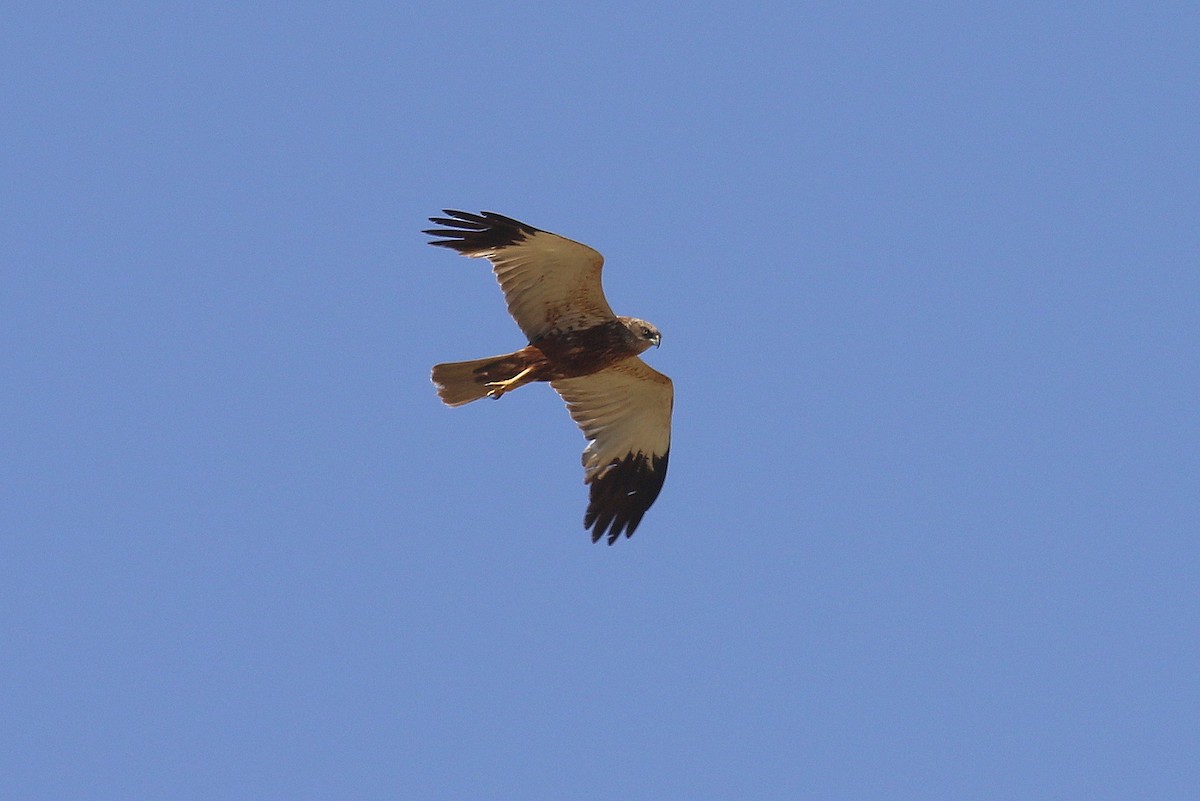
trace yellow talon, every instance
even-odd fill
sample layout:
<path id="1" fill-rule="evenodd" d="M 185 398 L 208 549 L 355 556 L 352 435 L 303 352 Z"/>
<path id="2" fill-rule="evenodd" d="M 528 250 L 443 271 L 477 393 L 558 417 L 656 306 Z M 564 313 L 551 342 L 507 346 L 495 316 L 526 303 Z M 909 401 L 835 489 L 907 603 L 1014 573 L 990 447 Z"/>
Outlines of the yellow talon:
<path id="1" fill-rule="evenodd" d="M 519 384 L 520 380 L 532 371 L 534 367 L 528 367 L 523 370 L 511 378 L 502 381 L 490 382 L 483 384 L 491 390 L 486 394 L 493 399 L 499 399 L 505 392 L 509 391 Z"/>

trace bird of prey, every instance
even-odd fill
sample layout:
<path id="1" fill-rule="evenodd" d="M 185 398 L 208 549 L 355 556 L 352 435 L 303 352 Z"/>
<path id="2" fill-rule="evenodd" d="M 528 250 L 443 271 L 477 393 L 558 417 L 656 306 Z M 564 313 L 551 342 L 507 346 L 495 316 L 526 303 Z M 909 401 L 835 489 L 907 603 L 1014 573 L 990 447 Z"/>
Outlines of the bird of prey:
<path id="1" fill-rule="evenodd" d="M 440 227 L 423 232 L 437 238 L 428 244 L 449 248 L 465 256 L 489 259 L 511 314 L 530 344 L 511 353 L 465 362 L 439 364 L 432 368 L 432 379 L 443 402 L 454 407 L 488 396 L 495 399 L 528 383 L 547 380 L 565 401 L 568 411 L 589 441 L 582 456 L 585 483 L 591 488 L 584 524 L 595 542 L 606 536 L 610 546 L 623 534 L 630 537 L 662 489 L 668 464 L 673 393 L 672 381 L 646 364 L 638 355 L 662 342 L 659 330 L 645 320 L 615 315 L 601 287 L 602 255 L 590 247 L 493 212 L 472 213 L 446 209 L 443 216 L 429 219 Z"/>

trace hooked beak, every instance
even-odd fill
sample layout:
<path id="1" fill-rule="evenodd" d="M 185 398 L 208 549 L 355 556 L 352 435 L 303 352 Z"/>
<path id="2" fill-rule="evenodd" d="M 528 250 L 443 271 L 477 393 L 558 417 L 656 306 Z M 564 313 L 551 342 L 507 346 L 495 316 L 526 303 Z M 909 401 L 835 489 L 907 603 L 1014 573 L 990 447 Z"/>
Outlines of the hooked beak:
<path id="1" fill-rule="evenodd" d="M 657 348 L 661 346 L 661 334 L 656 334 L 652 341 L 655 347 Z"/>

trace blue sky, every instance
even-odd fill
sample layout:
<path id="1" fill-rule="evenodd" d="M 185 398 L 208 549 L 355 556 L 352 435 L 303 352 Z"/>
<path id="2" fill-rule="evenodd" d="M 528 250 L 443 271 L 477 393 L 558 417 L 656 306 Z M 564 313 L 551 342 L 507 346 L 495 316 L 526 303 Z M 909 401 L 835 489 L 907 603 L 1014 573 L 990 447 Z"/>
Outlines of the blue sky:
<path id="1" fill-rule="evenodd" d="M 1194 799 L 1200 738 L 1200 438 L 1197 427 L 1200 227 L 1200 14 L 1188 3 L 463 4 L 51 4 L 11 9 L 0 32 L 0 367 L 0 707 L 5 795 L 23 799 L 797 799 Z M 676 382 L 672 468 L 662 495 L 631 541 L 593 546 L 583 530 L 582 437 L 546 386 L 454 410 L 440 406 L 427 376 L 433 362 L 485 356 L 524 345 L 485 266 L 424 245 L 425 218 L 443 207 L 494 210 L 593 245 L 607 256 L 606 291 L 616 311 L 653 320 L 665 337 L 647 359 Z"/>

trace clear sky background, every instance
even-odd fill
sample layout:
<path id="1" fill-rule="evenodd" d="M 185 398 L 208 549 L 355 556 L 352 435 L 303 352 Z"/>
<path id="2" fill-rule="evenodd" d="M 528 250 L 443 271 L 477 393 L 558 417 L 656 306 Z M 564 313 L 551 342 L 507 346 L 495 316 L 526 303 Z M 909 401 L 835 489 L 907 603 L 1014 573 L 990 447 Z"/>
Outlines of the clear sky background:
<path id="1" fill-rule="evenodd" d="M 1192 3 L 467 3 L 19 4 L 0 25 L 0 779 L 10 799 L 1195 799 L 1200 791 L 1200 360 L 1200 13 Z M 524 345 L 486 265 L 425 245 L 425 218 L 444 207 L 493 210 L 588 243 L 605 253 L 611 305 L 660 326 L 665 342 L 647 360 L 676 381 L 674 444 L 666 489 L 631 540 L 593 546 L 583 529 L 582 436 L 545 385 L 455 410 L 441 407 L 427 376 L 434 362 L 486 356 Z"/>

